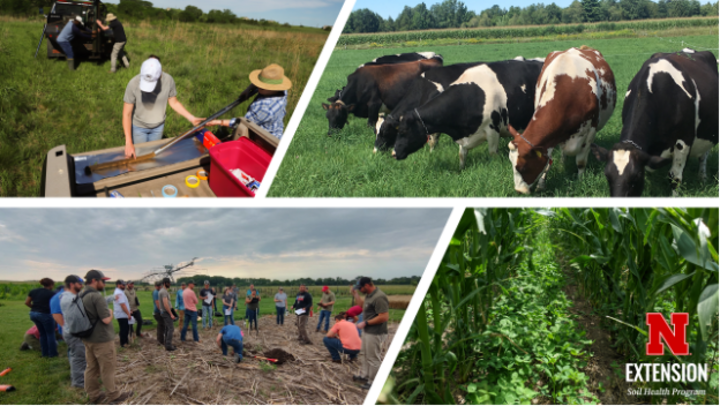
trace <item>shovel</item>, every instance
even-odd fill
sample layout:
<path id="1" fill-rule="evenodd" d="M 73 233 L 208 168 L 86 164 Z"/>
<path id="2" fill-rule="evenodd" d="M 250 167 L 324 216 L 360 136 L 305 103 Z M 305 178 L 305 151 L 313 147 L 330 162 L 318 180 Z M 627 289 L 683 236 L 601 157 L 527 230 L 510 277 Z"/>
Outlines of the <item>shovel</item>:
<path id="1" fill-rule="evenodd" d="M 247 95 L 243 94 L 240 97 L 218 112 L 209 117 L 197 126 L 183 134 L 173 139 L 161 147 L 151 153 L 139 156 L 135 158 L 130 158 L 87 166 L 85 169 L 85 174 L 89 175 L 93 172 L 106 169 L 126 166 L 132 163 L 145 161 L 153 159 L 164 151 L 186 138 L 192 135 L 201 129 L 211 121 L 223 115 L 248 99 Z"/>
<path id="2" fill-rule="evenodd" d="M 278 362 L 278 359 L 275 359 L 258 356 L 253 356 L 254 358 L 267 361 L 269 362 L 276 363 Z"/>

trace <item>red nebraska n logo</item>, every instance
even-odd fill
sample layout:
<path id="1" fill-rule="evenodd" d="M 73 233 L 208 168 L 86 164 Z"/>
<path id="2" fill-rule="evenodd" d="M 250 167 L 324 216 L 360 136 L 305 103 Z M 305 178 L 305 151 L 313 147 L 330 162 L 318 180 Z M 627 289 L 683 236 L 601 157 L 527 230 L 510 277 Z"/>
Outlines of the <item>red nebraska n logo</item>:
<path id="1" fill-rule="evenodd" d="M 673 354 L 679 356 L 689 355 L 689 345 L 686 339 L 686 329 L 689 322 L 689 313 L 672 313 L 671 320 L 674 327 L 674 332 L 670 327 L 661 313 L 646 313 L 646 323 L 649 328 L 649 341 L 646 346 L 646 354 L 653 356 L 660 356 L 664 355 L 664 347 L 661 341 L 661 336 Z"/>

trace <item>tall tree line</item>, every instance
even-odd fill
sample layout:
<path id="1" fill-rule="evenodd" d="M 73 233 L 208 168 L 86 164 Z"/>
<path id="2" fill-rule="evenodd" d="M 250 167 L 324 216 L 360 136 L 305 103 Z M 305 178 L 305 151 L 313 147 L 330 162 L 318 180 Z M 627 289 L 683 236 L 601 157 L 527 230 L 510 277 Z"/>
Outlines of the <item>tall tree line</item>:
<path id="1" fill-rule="evenodd" d="M 396 18 L 390 16 L 386 19 L 376 12 L 366 9 L 355 10 L 350 16 L 343 33 L 366 33 L 451 28 L 465 28 L 503 26 L 534 25 L 593 22 L 701 16 L 718 16 L 718 2 L 701 4 L 699 0 L 658 0 L 657 2 L 649 0 L 575 0 L 566 8 L 559 7 L 554 2 L 547 5 L 543 3 L 532 4 L 524 8 L 512 6 L 508 8 L 503 8 L 497 4 L 480 11 L 471 11 L 462 1 L 452 0 L 445 0 L 429 7 L 423 2 L 414 7 L 406 6 Z"/>
<path id="2" fill-rule="evenodd" d="M 178 278 L 176 282 L 187 282 L 192 280 L 198 285 L 202 285 L 206 279 L 213 286 L 230 286 L 234 284 L 241 286 L 247 286 L 251 284 L 264 287 L 271 286 L 299 286 L 301 283 L 309 286 L 321 286 L 325 285 L 332 286 L 349 286 L 355 283 L 361 276 L 351 279 L 342 278 L 338 277 L 334 278 L 330 277 L 326 278 L 303 278 L 280 280 L 276 279 L 258 278 L 229 278 L 221 276 L 197 275 Z M 421 278 L 420 276 L 413 276 L 388 279 L 374 279 L 374 283 L 378 285 L 411 285 L 416 286 Z"/>

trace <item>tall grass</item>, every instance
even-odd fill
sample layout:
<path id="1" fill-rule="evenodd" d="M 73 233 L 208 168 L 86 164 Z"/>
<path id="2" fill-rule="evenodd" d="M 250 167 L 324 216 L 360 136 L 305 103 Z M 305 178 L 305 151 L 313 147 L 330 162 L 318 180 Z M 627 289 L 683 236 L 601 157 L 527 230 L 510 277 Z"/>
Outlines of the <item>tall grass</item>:
<path id="1" fill-rule="evenodd" d="M 108 74 L 109 62 L 80 62 L 77 72 L 69 72 L 64 60 L 48 60 L 45 55 L 45 41 L 36 60 L 33 55 L 43 27 L 42 23 L 3 17 L 0 26 L 0 115 L 0 196 L 39 196 L 43 161 L 48 150 L 60 144 L 67 145 L 69 154 L 124 145 L 121 117 L 124 91 L 130 79 L 138 74 L 141 63 L 152 53 L 161 57 L 164 70 L 175 78 L 179 100 L 190 112 L 199 117 L 208 116 L 231 102 L 249 85 L 248 73 L 272 63 L 279 63 L 293 82 L 293 88 L 289 91 L 286 124 L 292 114 L 327 37 L 327 33 L 320 30 L 266 30 L 256 27 L 241 27 L 173 22 L 154 24 L 146 21 L 135 24 L 125 24 L 128 41 L 126 48 L 131 64 L 130 69 L 121 69 L 114 75 Z M 169 108 L 164 134 L 174 136 L 187 130 L 189 123 Z M 245 115 L 249 102 L 230 112 L 228 116 Z"/>
<path id="2" fill-rule="evenodd" d="M 718 347 L 718 209 L 645 209 L 613 209 L 558 209 L 554 223 L 556 243 L 573 266 L 573 274 L 595 311 L 606 317 L 608 327 L 612 332 L 614 345 L 621 354 L 636 362 L 662 362 L 709 363 L 711 372 L 716 362 Z M 676 357 L 668 353 L 661 357 L 646 355 L 647 329 L 645 318 L 647 312 L 662 312 L 668 319 L 671 312 L 690 313 L 688 340 L 691 344 L 691 356 Z M 655 389 L 663 387 L 706 390 L 709 396 L 693 398 L 693 403 L 718 403 L 717 372 L 708 383 L 658 383 L 646 385 Z M 669 403 L 685 401 L 683 397 L 672 394 L 668 399 Z"/>

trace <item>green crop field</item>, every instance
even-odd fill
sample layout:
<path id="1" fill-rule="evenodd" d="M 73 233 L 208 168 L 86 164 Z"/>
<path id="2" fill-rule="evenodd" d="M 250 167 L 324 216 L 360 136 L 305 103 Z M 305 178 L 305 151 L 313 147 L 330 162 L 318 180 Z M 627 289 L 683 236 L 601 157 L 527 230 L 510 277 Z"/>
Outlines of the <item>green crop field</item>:
<path id="1" fill-rule="evenodd" d="M 681 50 L 683 46 L 695 46 L 699 50 L 711 47 L 717 55 L 718 39 L 716 35 L 663 38 L 651 37 L 623 39 L 571 40 L 548 42 L 391 48 L 363 50 L 336 50 L 332 56 L 304 117 L 296 133 L 270 190 L 269 196 L 354 197 L 470 197 L 475 196 L 516 197 L 507 146 L 509 139 L 501 138 L 498 156 L 490 157 L 484 144 L 469 152 L 465 170 L 459 171 L 458 146 L 447 136 L 441 136 L 439 144 L 431 154 L 427 147 L 401 161 L 396 161 L 387 153 L 373 154 L 374 135 L 364 119 L 351 117 L 345 128 L 332 138 L 327 136 L 328 124 L 321 104 L 346 84 L 346 78 L 361 64 L 383 55 L 416 51 L 431 51 L 444 55 L 446 65 L 463 62 L 507 60 L 521 55 L 527 58 L 543 57 L 552 51 L 587 45 L 597 49 L 603 53 L 615 74 L 618 92 L 617 105 L 613 117 L 596 138 L 597 144 L 608 147 L 618 141 L 621 133 L 621 109 L 628 84 L 647 58 L 656 52 L 672 52 Z M 548 175 L 546 191 L 532 195 L 538 197 L 553 197 L 610 196 L 602 164 L 591 155 L 583 180 L 578 181 L 574 157 L 561 162 L 557 151 L 555 162 Z M 698 164 L 697 159 L 691 159 L 685 169 L 680 195 L 717 197 L 720 190 L 718 186 L 718 148 L 714 147 L 708 160 L 708 180 L 703 184 L 697 176 Z M 647 176 L 644 196 L 667 196 L 672 195 L 665 168 Z"/>
<path id="2" fill-rule="evenodd" d="M 0 296 L 0 313 L 2 313 L 4 328 L 0 330 L 0 345 L 4 350 L 0 369 L 13 368 L 12 373 L 0 378 L 0 385 L 9 384 L 16 387 L 16 391 L 5 393 L 0 398 L 0 404 L 79 404 L 88 402 L 83 390 L 70 387 L 70 372 L 65 344 L 61 341 L 58 348 L 59 357 L 54 359 L 42 359 L 39 352 L 31 351 L 19 351 L 25 332 L 34 325 L 29 316 L 29 308 L 24 305 L 24 299 L 30 289 L 41 286 L 27 283 L 17 284 L 2 282 L 0 286 L 0 294 L 14 285 L 20 286 L 24 291 L 13 295 L 11 299 Z M 260 317 L 276 315 L 273 297 L 268 294 L 276 292 L 276 288 L 261 287 Z M 138 290 L 138 299 L 140 303 L 140 310 L 144 319 L 154 320 L 152 316 L 153 308 L 151 291 L 143 287 Z M 411 286 L 398 285 L 378 286 L 389 294 L 402 294 L 413 295 L 415 287 Z M 339 294 L 332 313 L 347 310 L 352 304 L 352 299 L 349 295 Z M 390 322 L 400 323 L 405 311 L 390 309 Z M 243 302 L 235 313 L 235 322 L 241 326 L 245 313 Z M 292 305 L 297 288 L 285 287 L 288 298 L 288 306 Z M 320 287 L 309 287 L 314 300 L 319 300 L 319 291 Z M 115 286 L 111 283 L 106 286 L 106 295 L 112 294 Z M 155 335 L 156 325 L 143 327 Z M 223 324 L 223 317 L 214 317 L 215 323 Z M 117 322 L 113 321 L 116 333 L 120 330 Z M 218 311 L 222 312 L 222 302 L 218 302 Z M 175 298 L 175 287 L 172 295 L 173 305 Z M 308 327 L 314 331 L 314 324 Z M 197 327 L 202 328 L 200 321 Z"/>
<path id="3" fill-rule="evenodd" d="M 44 26 L 42 22 L 0 17 L 0 110 L 0 196 L 39 196 L 43 164 L 48 149 L 65 143 L 70 154 L 125 145 L 121 121 L 124 91 L 130 79 L 139 73 L 141 63 L 152 53 L 161 57 L 163 69 L 175 79 L 179 101 L 196 117 L 205 117 L 216 112 L 237 98 L 249 84 L 248 73 L 272 63 L 279 63 L 295 87 L 290 91 L 286 120 L 290 117 L 327 38 L 327 32 L 308 28 L 284 28 L 280 30 L 265 30 L 255 27 L 235 27 L 196 23 L 168 23 L 156 26 L 145 22 L 125 25 L 128 38 L 126 49 L 131 65 L 130 69 L 119 69 L 115 75 L 108 74 L 110 62 L 81 62 L 76 72 L 70 72 L 64 59 L 56 60 L 47 59 L 45 41 L 36 60 L 33 56 Z M 176 136 L 191 128 L 186 120 L 168 108 L 165 136 Z M 232 117 L 246 114 L 248 102 L 227 114 Z"/>

